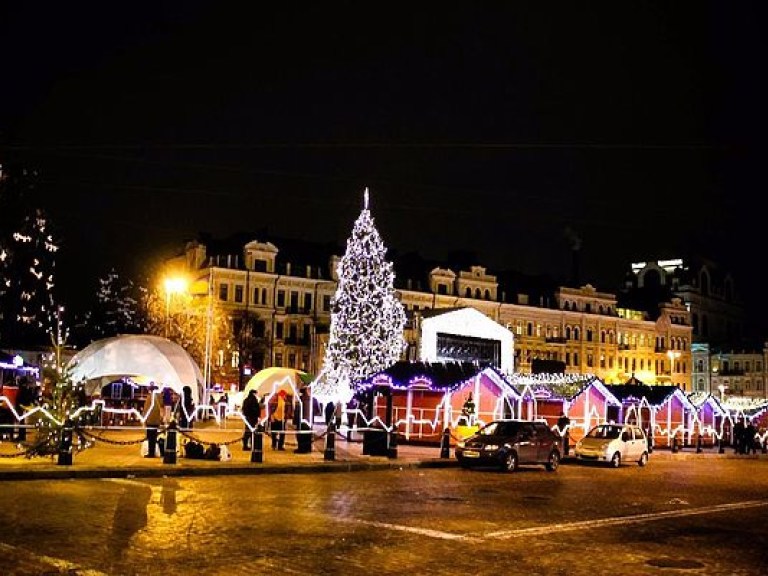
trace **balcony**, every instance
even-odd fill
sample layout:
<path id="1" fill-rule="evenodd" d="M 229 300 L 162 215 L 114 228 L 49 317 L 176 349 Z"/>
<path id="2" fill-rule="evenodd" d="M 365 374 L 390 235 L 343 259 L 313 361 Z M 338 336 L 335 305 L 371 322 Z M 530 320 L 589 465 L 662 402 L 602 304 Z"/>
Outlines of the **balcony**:
<path id="1" fill-rule="evenodd" d="M 549 344 L 566 344 L 567 342 L 566 338 L 561 336 L 556 336 L 558 337 L 547 337 L 545 338 L 545 342 Z"/>

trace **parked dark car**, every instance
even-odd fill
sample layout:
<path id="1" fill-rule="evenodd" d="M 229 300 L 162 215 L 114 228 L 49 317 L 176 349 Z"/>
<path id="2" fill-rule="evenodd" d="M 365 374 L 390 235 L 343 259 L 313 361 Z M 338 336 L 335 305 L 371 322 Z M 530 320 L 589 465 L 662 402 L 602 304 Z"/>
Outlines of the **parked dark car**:
<path id="1" fill-rule="evenodd" d="M 561 438 L 550 429 L 545 422 L 539 422 L 520 420 L 497 420 L 489 423 L 465 440 L 458 442 L 455 448 L 455 455 L 460 465 L 465 468 L 477 466 L 494 466 L 510 472 L 515 471 L 519 465 L 544 465 L 549 472 L 557 470 L 561 457 L 560 448 Z"/>

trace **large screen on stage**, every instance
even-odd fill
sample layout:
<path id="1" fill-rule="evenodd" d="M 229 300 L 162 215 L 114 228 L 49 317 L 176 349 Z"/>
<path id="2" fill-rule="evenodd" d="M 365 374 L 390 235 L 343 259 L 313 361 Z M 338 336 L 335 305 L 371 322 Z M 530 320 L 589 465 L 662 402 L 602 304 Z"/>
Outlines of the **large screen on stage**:
<path id="1" fill-rule="evenodd" d="M 501 357 L 501 342 L 497 340 L 437 332 L 437 360 L 476 361 L 482 364 L 490 364 L 496 367 L 500 367 Z"/>

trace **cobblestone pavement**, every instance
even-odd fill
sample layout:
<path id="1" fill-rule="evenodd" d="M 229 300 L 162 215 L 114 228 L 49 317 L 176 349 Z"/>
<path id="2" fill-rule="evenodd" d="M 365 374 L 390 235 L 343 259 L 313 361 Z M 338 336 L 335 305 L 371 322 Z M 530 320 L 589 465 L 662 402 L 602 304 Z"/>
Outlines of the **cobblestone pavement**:
<path id="1" fill-rule="evenodd" d="M 264 434 L 261 461 L 253 461 L 251 452 L 242 450 L 242 428 L 234 424 L 224 428 L 201 421 L 198 427 L 179 435 L 180 443 L 189 438 L 199 439 L 205 444 L 215 443 L 227 445 L 233 458 L 228 461 L 210 461 L 185 458 L 180 450 L 175 462 L 168 463 L 162 458 L 144 458 L 140 452 L 140 444 L 144 437 L 144 429 L 96 430 L 88 431 L 94 444 L 85 450 L 74 452 L 71 465 L 58 463 L 58 457 L 37 457 L 13 456 L 19 453 L 18 445 L 7 440 L 0 443 L 0 480 L 71 478 L 118 478 L 310 472 L 350 471 L 410 467 L 447 467 L 456 465 L 452 448 L 448 458 L 441 458 L 440 446 L 434 445 L 414 445 L 400 442 L 391 456 L 374 456 L 363 454 L 362 434 L 358 433 L 347 437 L 343 434 L 337 435 L 333 451 L 327 450 L 324 426 L 316 431 L 311 453 L 294 453 L 297 446 L 297 434 L 288 432 L 284 451 L 272 450 L 269 436 Z M 675 453 L 662 449 L 655 450 L 650 458 L 670 458 L 682 460 L 690 458 L 768 458 L 766 454 L 746 455 L 734 455 L 731 448 L 721 455 L 716 448 L 706 448 L 699 454 L 691 447 Z M 573 459 L 565 458 L 563 463 L 567 464 Z"/>

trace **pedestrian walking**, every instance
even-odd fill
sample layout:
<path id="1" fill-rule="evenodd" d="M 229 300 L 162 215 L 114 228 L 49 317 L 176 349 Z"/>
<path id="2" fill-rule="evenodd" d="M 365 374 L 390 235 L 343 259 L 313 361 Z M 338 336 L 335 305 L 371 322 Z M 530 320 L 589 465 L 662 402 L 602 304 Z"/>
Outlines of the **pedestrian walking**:
<path id="1" fill-rule="evenodd" d="M 242 439 L 242 446 L 244 451 L 251 451 L 251 440 L 254 432 L 258 426 L 261 414 L 261 406 L 256 391 L 251 389 L 242 404 L 241 410 L 245 423 Z"/>
<path id="2" fill-rule="evenodd" d="M 148 445 L 147 458 L 153 458 L 157 456 L 158 432 L 163 420 L 163 409 L 162 396 L 155 385 L 151 385 L 144 402 L 144 422 L 146 429 L 146 438 Z"/>

